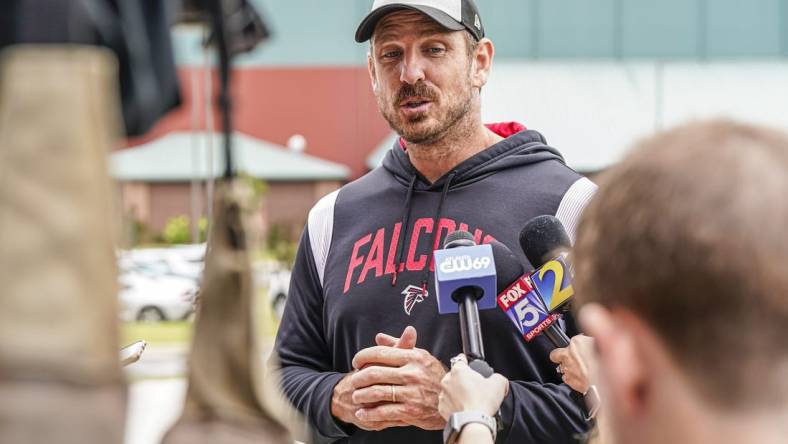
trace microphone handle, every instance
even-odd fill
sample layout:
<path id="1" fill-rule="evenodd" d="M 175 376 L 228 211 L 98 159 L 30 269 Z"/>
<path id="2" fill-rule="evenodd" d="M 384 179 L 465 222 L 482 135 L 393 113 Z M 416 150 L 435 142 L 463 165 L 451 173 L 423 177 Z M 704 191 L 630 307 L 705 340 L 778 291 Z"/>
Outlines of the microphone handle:
<path id="1" fill-rule="evenodd" d="M 486 378 L 487 378 L 493 375 L 494 371 L 490 365 L 484 360 L 480 359 L 476 359 L 469 362 L 469 367 Z"/>
<path id="2" fill-rule="evenodd" d="M 544 332 L 544 333 L 553 344 L 556 348 L 564 348 L 570 346 L 570 339 L 562 329 L 555 323 L 549 326 Z"/>
<path id="3" fill-rule="evenodd" d="M 476 294 L 470 289 L 461 288 L 457 290 L 457 300 L 459 304 L 459 318 L 463 352 L 466 356 L 469 362 L 476 360 L 484 360 L 484 353 Z"/>

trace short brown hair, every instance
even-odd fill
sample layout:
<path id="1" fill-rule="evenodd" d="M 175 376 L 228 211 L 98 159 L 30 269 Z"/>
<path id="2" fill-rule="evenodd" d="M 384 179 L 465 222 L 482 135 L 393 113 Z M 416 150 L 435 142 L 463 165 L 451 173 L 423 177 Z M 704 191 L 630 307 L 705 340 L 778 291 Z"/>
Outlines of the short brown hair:
<path id="1" fill-rule="evenodd" d="M 745 405 L 765 405 L 788 400 L 784 379 L 788 370 L 788 137 L 772 130 L 726 121 L 690 124 L 645 140 L 622 162 L 601 175 L 599 192 L 586 210 L 578 232 L 576 254 L 578 302 L 597 302 L 612 309 L 625 308 L 641 318 L 659 335 L 679 366 L 684 370 L 704 398 L 721 407 L 741 407 Z"/>

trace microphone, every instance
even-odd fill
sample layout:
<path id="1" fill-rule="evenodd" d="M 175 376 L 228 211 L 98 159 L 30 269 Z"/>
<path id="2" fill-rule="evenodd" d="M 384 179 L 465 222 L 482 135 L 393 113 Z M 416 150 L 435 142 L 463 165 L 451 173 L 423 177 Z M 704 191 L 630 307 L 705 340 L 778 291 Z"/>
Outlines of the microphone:
<path id="1" fill-rule="evenodd" d="M 538 269 L 531 274 L 531 281 L 547 309 L 551 312 L 568 309 L 575 292 L 572 285 L 573 271 L 568 253 L 571 248 L 571 242 L 560 220 L 553 216 L 543 215 L 531 219 L 526 223 L 521 232 L 519 238 L 522 249 L 531 264 Z"/>
<path id="2" fill-rule="evenodd" d="M 455 231 L 447 235 L 443 249 L 434 251 L 435 274 L 434 272 L 439 314 L 459 313 L 460 328 L 463 352 L 468 358 L 469 366 L 487 378 L 493 374 L 493 369 L 485 362 L 479 313 L 479 309 L 488 309 L 496 306 L 496 269 L 491 245 L 476 245 L 473 236 L 465 231 Z"/>
<path id="3" fill-rule="evenodd" d="M 519 260 L 509 248 L 497 241 L 492 241 L 490 245 L 495 259 L 497 274 L 497 304 L 523 335 L 524 339 L 529 342 L 543 332 L 556 347 L 565 347 L 569 345 L 569 337 L 554 323 L 561 315 L 549 313 L 534 287 L 530 277 L 532 273 L 525 271 Z"/>
<path id="4" fill-rule="evenodd" d="M 536 269 L 530 276 L 535 292 L 540 298 L 551 315 L 560 318 L 556 311 L 568 308 L 574 295 L 574 290 L 572 285 L 573 273 L 568 253 L 571 249 L 571 242 L 561 221 L 554 216 L 542 215 L 531 219 L 525 225 L 520 233 L 519 239 L 521 247 L 527 258 Z M 570 345 L 570 341 L 566 333 L 553 323 L 545 332 L 549 339 L 558 347 L 566 347 Z M 588 408 L 589 404 L 585 399 L 585 395 L 573 390 L 572 397 L 579 405 Z M 593 390 L 587 393 L 597 393 Z"/>
<path id="5" fill-rule="evenodd" d="M 556 256 L 556 250 L 567 250 L 571 249 L 571 242 L 560 220 L 553 216 L 547 215 L 541 215 L 533 218 L 528 221 L 520 232 L 519 238 L 520 246 L 528 259 L 534 267 L 538 268 Z"/>

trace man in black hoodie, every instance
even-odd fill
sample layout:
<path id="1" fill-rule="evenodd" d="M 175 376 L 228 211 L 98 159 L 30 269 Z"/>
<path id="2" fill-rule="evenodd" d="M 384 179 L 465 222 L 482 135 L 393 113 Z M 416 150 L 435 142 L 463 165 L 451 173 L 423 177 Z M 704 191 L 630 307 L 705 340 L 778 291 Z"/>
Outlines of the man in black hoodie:
<path id="1" fill-rule="evenodd" d="M 369 74 L 381 113 L 401 137 L 388 153 L 381 167 L 321 199 L 310 212 L 297 255 L 287 304 L 277 338 L 283 391 L 307 418 L 320 439 L 327 442 L 378 443 L 439 443 L 445 423 L 437 411 L 440 382 L 450 358 L 462 350 L 456 315 L 438 316 L 432 281 L 432 250 L 439 248 L 446 233 L 460 229 L 473 233 L 478 244 L 497 240 L 509 246 L 527 264 L 518 246 L 517 236 L 525 221 L 540 214 L 557 215 L 572 237 L 579 214 L 596 189 L 592 183 L 566 166 L 558 151 L 546 145 L 543 136 L 516 123 L 483 125 L 480 112 L 480 92 L 491 70 L 494 48 L 485 35 L 477 9 L 471 0 L 426 0 L 397 2 L 377 0 L 355 34 L 358 42 L 370 41 Z M 498 442 L 572 443 L 588 428 L 582 406 L 573 399 L 549 360 L 550 342 L 540 337 L 528 344 L 502 311 L 490 309 L 481 313 L 487 361 L 511 382 L 502 409 Z"/>

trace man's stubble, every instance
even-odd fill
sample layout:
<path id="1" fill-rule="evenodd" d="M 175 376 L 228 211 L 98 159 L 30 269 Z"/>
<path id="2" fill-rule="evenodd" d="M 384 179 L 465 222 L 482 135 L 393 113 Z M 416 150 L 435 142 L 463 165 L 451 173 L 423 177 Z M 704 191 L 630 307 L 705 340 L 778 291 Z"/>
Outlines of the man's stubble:
<path id="1" fill-rule="evenodd" d="M 409 97 L 416 96 L 432 99 L 435 109 L 437 95 L 431 87 L 422 82 L 412 85 L 404 83 L 388 102 L 381 94 L 375 94 L 379 110 L 392 129 L 408 143 L 423 145 L 429 145 L 437 143 L 453 131 L 460 132 L 470 131 L 464 126 L 473 124 L 467 118 L 472 108 L 473 96 L 473 89 L 470 83 L 470 73 L 461 99 L 449 104 L 447 109 L 439 110 L 439 114 L 434 116 L 435 124 L 424 127 L 418 125 L 428 118 L 428 114 L 423 114 L 407 120 L 398 114 L 399 103 Z"/>

